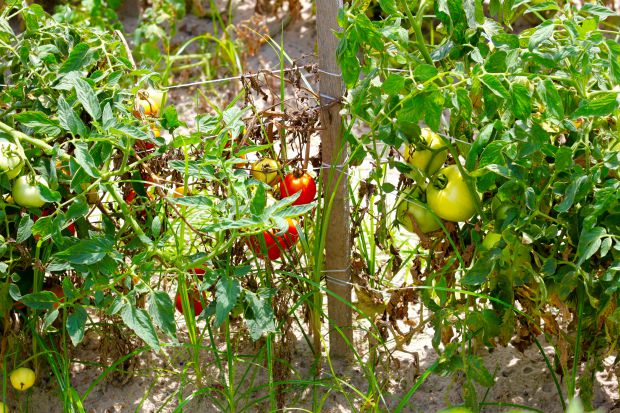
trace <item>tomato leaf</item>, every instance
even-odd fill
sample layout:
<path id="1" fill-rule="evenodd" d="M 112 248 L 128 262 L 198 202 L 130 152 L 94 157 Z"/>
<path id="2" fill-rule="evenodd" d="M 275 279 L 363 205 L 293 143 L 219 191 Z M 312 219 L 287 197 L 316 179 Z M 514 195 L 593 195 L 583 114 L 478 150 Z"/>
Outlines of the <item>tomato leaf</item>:
<path id="1" fill-rule="evenodd" d="M 238 280 L 227 275 L 223 275 L 216 285 L 216 311 L 214 325 L 216 328 L 220 326 L 234 307 L 240 294 L 241 288 L 240 284 Z"/>
<path id="2" fill-rule="evenodd" d="M 34 222 L 29 215 L 23 215 L 20 220 L 17 232 L 16 242 L 21 243 L 27 240 L 32 234 L 32 230 Z"/>
<path id="3" fill-rule="evenodd" d="M 66 130 L 70 131 L 74 136 L 80 136 L 84 137 L 88 136 L 88 130 L 82 121 L 72 108 L 66 101 L 62 95 L 58 98 L 58 112 L 60 125 Z"/>
<path id="4" fill-rule="evenodd" d="M 618 13 L 604 6 L 597 4 L 585 3 L 579 12 L 591 14 L 603 18 L 614 16 L 618 16 Z"/>
<path id="5" fill-rule="evenodd" d="M 482 360 L 479 356 L 469 355 L 467 362 L 467 372 L 468 376 L 472 378 L 477 382 L 482 385 L 489 388 L 493 386 L 495 382 L 494 378 L 485 366 Z"/>
<path id="6" fill-rule="evenodd" d="M 73 47 L 67 59 L 59 69 L 59 73 L 66 73 L 74 71 L 78 71 L 85 67 L 93 61 L 92 54 L 87 43 L 79 43 Z"/>
<path id="7" fill-rule="evenodd" d="M 570 209 L 574 202 L 576 194 L 582 185 L 589 183 L 590 179 L 587 175 L 583 175 L 576 178 L 571 179 L 570 184 L 567 189 L 564 196 L 564 200 L 558 205 L 554 209 L 559 212 L 566 212 Z"/>
<path id="8" fill-rule="evenodd" d="M 166 292 L 154 290 L 149 296 L 148 299 L 147 310 L 153 321 L 162 331 L 172 338 L 176 337 L 176 325 L 174 321 L 174 305 L 171 298 Z"/>
<path id="9" fill-rule="evenodd" d="M 113 242 L 106 238 L 97 237 L 96 238 L 80 240 L 68 248 L 55 254 L 54 257 L 61 259 L 69 263 L 74 264 L 91 265 L 100 261 L 108 254 L 114 253 Z"/>
<path id="10" fill-rule="evenodd" d="M 84 142 L 75 142 L 75 157 L 76 161 L 84 170 L 88 175 L 94 178 L 98 178 L 100 175 L 99 171 L 91 155 L 88 145 Z"/>
<path id="11" fill-rule="evenodd" d="M 257 216 L 261 216 L 265 210 L 266 202 L 266 193 L 265 189 L 263 185 L 257 185 L 256 191 L 252 199 L 250 206 L 250 210 L 253 215 Z"/>
<path id="12" fill-rule="evenodd" d="M 95 93 L 92 87 L 88 82 L 83 79 L 79 78 L 75 78 L 73 81 L 74 87 L 79 101 L 91 117 L 95 120 L 99 120 L 101 116 L 101 110 L 99 102 Z"/>
<path id="13" fill-rule="evenodd" d="M 67 320 L 66 329 L 69 336 L 74 346 L 76 346 L 82 342 L 84 338 L 87 315 L 86 310 L 80 305 L 73 307 L 73 312 L 68 316 Z"/>
<path id="14" fill-rule="evenodd" d="M 504 99 L 509 99 L 510 95 L 508 91 L 500 81 L 497 77 L 489 74 L 486 74 L 480 77 L 481 82 L 495 95 Z"/>
<path id="15" fill-rule="evenodd" d="M 552 21 L 548 20 L 537 27 L 534 33 L 530 36 L 528 47 L 530 51 L 534 50 L 541 44 L 546 41 L 552 40 L 555 27 Z"/>
<path id="16" fill-rule="evenodd" d="M 564 118 L 564 108 L 560 96 L 554 83 L 548 79 L 540 81 L 537 87 L 537 92 L 546 108 L 546 111 L 553 117 L 560 120 Z"/>
<path id="17" fill-rule="evenodd" d="M 601 93 L 585 104 L 577 109 L 572 115 L 572 119 L 575 119 L 579 117 L 598 116 L 605 116 L 611 114 L 618 106 L 618 95 L 615 93 Z"/>
<path id="18" fill-rule="evenodd" d="M 146 311 L 129 304 L 126 304 L 121 312 L 121 317 L 124 323 L 135 332 L 137 336 L 141 338 L 147 345 L 156 350 L 160 350 L 160 343 L 153 325 Z"/>
<path id="19" fill-rule="evenodd" d="M 14 119 L 25 126 L 33 129 L 35 133 L 52 136 L 54 137 L 59 135 L 62 131 L 58 122 L 52 119 L 45 113 L 37 111 L 27 111 L 14 115 Z"/>
<path id="20" fill-rule="evenodd" d="M 528 88 L 520 84 L 516 83 L 511 86 L 512 95 L 511 96 L 512 106 L 511 106 L 514 116 L 518 119 L 526 120 L 531 114 L 532 109 L 531 104 L 531 96 Z"/>
<path id="21" fill-rule="evenodd" d="M 58 302 L 58 299 L 55 294 L 49 291 L 39 291 L 39 292 L 27 294 L 20 297 L 19 299 L 22 303 L 28 307 L 38 310 L 48 310 L 52 309 L 54 304 Z"/>
<path id="22" fill-rule="evenodd" d="M 421 64 L 417 65 L 413 72 L 413 78 L 419 81 L 424 82 L 434 77 L 438 74 L 438 70 L 434 66 L 427 64 Z"/>
<path id="23" fill-rule="evenodd" d="M 272 307 L 270 302 L 269 297 L 262 297 L 252 292 L 246 291 L 245 298 L 251 310 L 250 314 L 246 315 L 245 322 L 248 329 L 253 340 L 257 340 L 265 334 L 270 333 L 275 331 L 275 320 Z"/>
<path id="24" fill-rule="evenodd" d="M 596 227 L 589 229 L 584 227 L 581 233 L 577 250 L 577 254 L 579 258 L 576 265 L 580 266 L 597 252 L 601 245 L 602 239 L 607 233 L 606 229 L 602 227 Z"/>

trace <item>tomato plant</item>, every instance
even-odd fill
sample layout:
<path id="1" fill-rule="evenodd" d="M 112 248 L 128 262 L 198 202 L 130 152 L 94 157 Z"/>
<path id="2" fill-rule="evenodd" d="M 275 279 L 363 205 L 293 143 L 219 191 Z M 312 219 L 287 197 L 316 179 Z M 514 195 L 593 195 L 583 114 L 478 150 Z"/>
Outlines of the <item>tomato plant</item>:
<path id="1" fill-rule="evenodd" d="M 476 202 L 479 202 L 472 194 L 464 179 L 456 165 L 451 165 L 442 169 L 435 175 L 431 178 L 431 182 L 427 188 L 427 200 L 430 207 L 439 217 L 445 220 L 457 222 L 465 221 L 473 217 L 476 211 Z"/>
<path id="2" fill-rule="evenodd" d="M 280 184 L 280 193 L 282 197 L 287 197 L 297 193 L 300 193 L 299 197 L 291 205 L 302 205 L 311 203 L 315 198 L 317 190 L 315 181 L 307 172 L 295 171 L 295 172 L 287 174 L 284 179 Z"/>

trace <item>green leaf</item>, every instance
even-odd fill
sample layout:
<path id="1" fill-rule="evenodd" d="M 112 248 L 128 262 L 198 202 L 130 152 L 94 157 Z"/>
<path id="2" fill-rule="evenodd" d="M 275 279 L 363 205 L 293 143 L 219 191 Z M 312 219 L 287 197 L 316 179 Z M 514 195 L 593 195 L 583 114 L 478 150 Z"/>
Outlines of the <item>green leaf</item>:
<path id="1" fill-rule="evenodd" d="M 216 286 L 216 298 L 217 302 L 216 307 L 215 327 L 219 327 L 227 317 L 229 313 L 234 307 L 240 294 L 241 288 L 239 281 L 226 275 L 223 275 L 218 282 Z"/>
<path id="2" fill-rule="evenodd" d="M 489 56 L 485 64 L 485 68 L 487 72 L 492 73 L 503 73 L 507 71 L 507 64 L 506 62 L 507 54 L 505 51 L 499 50 Z"/>
<path id="3" fill-rule="evenodd" d="M 72 342 L 74 346 L 76 346 L 81 343 L 84 338 L 87 316 L 85 309 L 81 306 L 75 306 L 73 312 L 68 316 L 67 320 L 66 329 Z"/>
<path id="4" fill-rule="evenodd" d="M 79 117 L 72 108 L 66 101 L 62 95 L 58 98 L 58 110 L 59 122 L 62 127 L 66 130 L 70 131 L 74 136 L 87 136 L 88 131 L 81 119 Z"/>
<path id="5" fill-rule="evenodd" d="M 577 265 L 580 266 L 587 260 L 597 252 L 601 245 L 601 238 L 607 235 L 606 229 L 602 227 L 595 227 L 591 229 L 583 228 L 581 233 L 577 250 L 577 254 L 579 258 Z"/>
<path id="6" fill-rule="evenodd" d="M 246 315 L 245 320 L 252 339 L 257 340 L 266 333 L 276 332 L 275 319 L 271 305 L 271 300 L 267 297 L 262 297 L 252 292 L 246 291 L 245 297 L 251 311 L 251 315 Z"/>
<path id="7" fill-rule="evenodd" d="M 93 89 L 90 84 L 86 81 L 80 78 L 74 78 L 73 81 L 78 100 L 91 117 L 95 120 L 99 120 L 101 116 L 101 108 L 99 102 L 95 93 Z"/>
<path id="8" fill-rule="evenodd" d="M 439 131 L 441 121 L 441 117 L 444 106 L 445 99 L 442 93 L 438 91 L 434 91 L 425 101 L 426 105 L 426 113 L 424 118 L 426 123 L 429 128 L 436 132 Z"/>
<path id="9" fill-rule="evenodd" d="M 495 95 L 504 99 L 509 99 L 510 95 L 508 91 L 500 81 L 497 77 L 489 74 L 486 74 L 480 77 L 481 82 Z"/>
<path id="10" fill-rule="evenodd" d="M 570 209 L 574 202 L 577 193 L 581 186 L 589 182 L 590 178 L 586 175 L 582 175 L 576 179 L 572 179 L 570 184 L 567 189 L 564 196 L 564 200 L 558 205 L 553 208 L 560 213 L 566 212 Z"/>
<path id="11" fill-rule="evenodd" d="M 176 337 L 176 325 L 174 319 L 174 305 L 169 295 L 165 292 L 156 290 L 149 295 L 147 307 L 148 312 L 152 318 L 154 323 L 166 334 L 171 337 Z"/>
<path id="12" fill-rule="evenodd" d="M 434 77 L 438 74 L 438 70 L 434 66 L 427 64 L 418 64 L 414 70 L 413 75 L 415 79 L 419 81 L 424 82 Z"/>
<path id="13" fill-rule="evenodd" d="M 405 84 L 405 78 L 402 76 L 394 74 L 390 74 L 385 80 L 382 85 L 382 88 L 385 93 L 389 95 L 393 95 L 397 94 L 404 88 Z"/>
<path id="14" fill-rule="evenodd" d="M 114 252 L 113 247 L 113 242 L 104 238 L 95 238 L 89 239 L 80 240 L 65 250 L 59 252 L 54 255 L 57 258 L 62 259 L 72 264 L 91 265 L 101 261 L 106 255 Z"/>
<path id="15" fill-rule="evenodd" d="M 537 90 L 538 94 L 541 100 L 546 108 L 546 112 L 553 117 L 561 121 L 564 117 L 564 109 L 561 98 L 558 92 L 554 83 L 551 80 L 547 79 L 538 83 Z"/>
<path id="16" fill-rule="evenodd" d="M 395 0 L 379 0 L 379 4 L 381 8 L 385 13 L 390 15 L 397 14 L 398 14 L 398 9 Z"/>
<path id="17" fill-rule="evenodd" d="M 500 47 L 505 46 L 510 49 L 519 49 L 519 39 L 517 35 L 509 34 L 505 33 L 501 33 L 492 37 L 492 42 L 496 47 Z"/>
<path id="18" fill-rule="evenodd" d="M 100 174 L 96 164 L 91 155 L 88 145 L 84 142 L 75 142 L 75 157 L 76 161 L 84 170 L 88 175 L 94 178 L 99 178 Z"/>
<path id="19" fill-rule="evenodd" d="M 598 95 L 592 100 L 577 109 L 572 115 L 572 120 L 579 117 L 598 116 L 606 116 L 612 113 L 616 109 L 618 108 L 617 93 L 603 93 Z"/>
<path id="20" fill-rule="evenodd" d="M 72 71 L 76 71 L 80 70 L 88 64 L 90 63 L 91 59 L 89 52 L 89 48 L 88 44 L 84 43 L 79 43 L 72 49 L 67 59 L 63 64 L 59 70 L 59 73 L 67 73 Z"/>
<path id="21" fill-rule="evenodd" d="M 54 137 L 59 135 L 62 131 L 58 122 L 51 119 L 48 114 L 36 111 L 25 111 L 27 112 L 22 112 L 14 116 L 14 119 L 25 126 L 33 129 L 37 133 Z"/>
<path id="22" fill-rule="evenodd" d="M 53 292 L 47 291 L 38 291 L 40 292 L 28 294 L 21 296 L 20 301 L 25 305 L 30 308 L 38 310 L 48 310 L 52 309 L 54 305 L 58 302 L 58 298 Z"/>
<path id="23" fill-rule="evenodd" d="M 535 32 L 530 36 L 528 47 L 531 52 L 544 42 L 553 39 L 553 35 L 555 27 L 552 21 L 548 20 L 541 24 L 537 27 Z"/>
<path id="24" fill-rule="evenodd" d="M 495 383 L 494 378 L 485 366 L 482 359 L 478 356 L 473 355 L 469 355 L 467 365 L 467 375 L 473 379 L 480 384 L 486 387 L 492 387 Z"/>
<path id="25" fill-rule="evenodd" d="M 551 10 L 556 11 L 560 11 L 561 9 L 558 5 L 556 1 L 544 1 L 537 4 L 528 5 L 526 11 L 526 13 L 545 11 L 549 11 Z"/>
<path id="26" fill-rule="evenodd" d="M 128 304 L 124 306 L 121 312 L 121 316 L 124 323 L 138 335 L 147 345 L 156 350 L 160 350 L 160 344 L 154 327 L 146 311 Z"/>
<path id="27" fill-rule="evenodd" d="M 598 4 L 585 3 L 579 12 L 586 13 L 600 17 L 604 19 L 611 16 L 618 16 L 618 13 L 604 6 Z"/>
<path id="28" fill-rule="evenodd" d="M 458 88 L 456 91 L 456 99 L 455 106 L 459 111 L 463 118 L 469 119 L 471 115 L 473 110 L 473 106 L 467 90 L 463 88 Z"/>
<path id="29" fill-rule="evenodd" d="M 32 230 L 34 223 L 32 219 L 31 219 L 29 215 L 23 215 L 20 220 L 17 232 L 17 236 L 16 241 L 17 243 L 21 243 L 27 240 L 32 234 Z"/>
<path id="30" fill-rule="evenodd" d="M 250 206 L 250 210 L 253 215 L 257 216 L 261 216 L 265 210 L 266 204 L 266 193 L 265 189 L 263 185 L 258 185 Z"/>
<path id="31" fill-rule="evenodd" d="M 511 89 L 512 104 L 511 106 L 514 116 L 518 119 L 526 120 L 531 114 L 532 109 L 531 104 L 531 96 L 529 90 L 526 86 L 517 83 L 513 83 Z"/>

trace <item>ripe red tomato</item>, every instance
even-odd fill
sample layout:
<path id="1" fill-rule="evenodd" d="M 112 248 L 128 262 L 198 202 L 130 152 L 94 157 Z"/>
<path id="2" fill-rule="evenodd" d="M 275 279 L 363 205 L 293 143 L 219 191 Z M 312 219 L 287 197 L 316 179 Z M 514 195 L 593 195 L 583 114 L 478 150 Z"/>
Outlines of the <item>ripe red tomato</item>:
<path id="1" fill-rule="evenodd" d="M 192 290 L 188 295 L 191 305 L 193 302 L 194 314 L 197 317 L 203 312 L 203 307 L 198 295 L 198 290 Z M 175 306 L 178 311 L 183 314 L 182 302 L 180 293 L 177 293 L 175 302 Z"/>
<path id="2" fill-rule="evenodd" d="M 47 290 L 54 293 L 59 300 L 59 303 L 55 303 L 53 304 L 53 308 L 56 309 L 58 308 L 59 304 L 60 303 L 64 303 L 64 293 L 63 289 L 61 285 L 56 284 L 47 289 Z"/>
<path id="3" fill-rule="evenodd" d="M 275 260 L 281 257 L 281 251 L 291 247 L 296 243 L 299 238 L 299 235 L 296 226 L 296 221 L 291 219 L 287 219 L 289 226 L 287 232 L 276 237 L 275 235 L 279 232 L 277 229 L 273 229 L 263 232 L 263 236 L 269 260 Z M 261 258 L 264 258 L 261 248 L 261 244 L 256 237 L 252 237 L 250 244 L 251 249 Z"/>
<path id="4" fill-rule="evenodd" d="M 194 268 L 191 270 L 190 271 L 197 275 L 198 278 L 202 280 L 205 273 L 205 270 L 202 268 Z"/>
<path id="5" fill-rule="evenodd" d="M 287 174 L 284 179 L 280 184 L 280 193 L 283 198 L 294 194 L 298 192 L 301 192 L 300 196 L 291 205 L 302 205 L 307 204 L 313 201 L 316 195 L 317 190 L 315 180 L 306 172 L 301 173 L 298 171 Z"/>

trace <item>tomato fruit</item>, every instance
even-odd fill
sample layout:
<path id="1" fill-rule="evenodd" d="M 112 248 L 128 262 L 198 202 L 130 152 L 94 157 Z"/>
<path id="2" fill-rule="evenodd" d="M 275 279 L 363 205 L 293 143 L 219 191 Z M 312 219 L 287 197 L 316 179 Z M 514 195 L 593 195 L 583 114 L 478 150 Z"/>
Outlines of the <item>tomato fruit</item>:
<path id="1" fill-rule="evenodd" d="M 410 144 L 405 147 L 404 156 L 405 161 L 410 165 L 417 168 L 429 176 L 433 174 L 444 164 L 447 159 L 447 148 L 439 135 L 427 128 L 423 128 L 420 136 L 422 144 Z"/>
<path id="2" fill-rule="evenodd" d="M 44 205 L 46 202 L 42 197 L 38 184 L 46 186 L 48 185 L 45 179 L 40 176 L 28 177 L 30 176 L 22 175 L 13 183 L 12 190 L 12 196 L 15 202 L 22 207 L 33 208 L 38 208 Z"/>
<path id="3" fill-rule="evenodd" d="M 397 220 L 404 228 L 410 232 L 415 233 L 414 221 L 422 233 L 427 233 L 439 230 L 441 228 L 439 219 L 434 216 L 427 205 L 424 201 L 425 197 L 421 188 L 417 187 L 407 190 L 398 196 L 400 200 L 397 206 L 397 210 L 396 214 Z"/>
<path id="4" fill-rule="evenodd" d="M 279 231 L 275 229 L 264 231 L 262 235 L 264 240 L 265 246 L 269 260 L 275 260 L 280 258 L 282 250 L 288 249 L 294 245 L 299 238 L 299 235 L 296 226 L 296 221 L 291 219 L 287 219 L 289 225 L 287 232 L 281 235 L 277 236 L 276 235 Z M 264 258 L 261 243 L 255 236 L 250 241 L 250 247 L 260 258 Z"/>
<path id="5" fill-rule="evenodd" d="M 31 387 L 34 383 L 36 378 L 34 371 L 30 369 L 25 367 L 21 367 L 11 372 L 9 377 L 12 385 L 14 388 L 20 391 L 24 391 Z"/>
<path id="6" fill-rule="evenodd" d="M 264 158 L 252 164 L 251 169 L 251 174 L 254 178 L 271 186 L 279 182 L 280 178 L 278 171 L 280 167 L 279 163 L 275 160 L 270 158 Z"/>
<path id="7" fill-rule="evenodd" d="M 58 308 L 59 304 L 64 303 L 64 293 L 63 289 L 61 285 L 56 284 L 47 289 L 47 290 L 55 294 L 58 299 L 59 302 L 53 304 L 53 308 L 56 309 Z"/>
<path id="8" fill-rule="evenodd" d="M 442 169 L 435 175 L 431 178 L 431 182 L 427 188 L 427 202 L 436 215 L 445 220 L 449 221 L 458 222 L 465 221 L 473 217 L 476 211 L 475 205 L 477 201 L 471 193 L 464 179 L 456 165 L 451 165 Z"/>
<path id="9" fill-rule="evenodd" d="M 202 268 L 193 268 L 193 269 L 189 271 L 192 272 L 197 275 L 197 277 L 201 280 L 202 280 L 204 275 L 207 272 Z"/>
<path id="10" fill-rule="evenodd" d="M 160 108 L 162 103 L 163 93 L 152 89 L 144 91 L 144 90 L 139 91 L 136 99 L 134 105 L 133 114 L 136 118 L 140 119 L 144 116 L 149 117 L 155 117 L 159 115 Z"/>
<path id="11" fill-rule="evenodd" d="M 193 304 L 194 312 L 195 317 L 198 317 L 202 313 L 203 309 L 202 303 L 199 298 L 198 292 L 197 290 L 193 290 L 188 293 L 188 297 L 190 301 L 190 304 Z M 183 311 L 181 295 L 180 293 L 177 293 L 175 302 L 175 306 L 177 310 L 182 314 L 184 314 Z"/>
<path id="12" fill-rule="evenodd" d="M 17 145 L 7 141 L 0 141 L 0 171 L 6 174 L 9 179 L 13 179 L 20 174 L 24 164 L 24 159 L 19 152 Z"/>
<path id="13" fill-rule="evenodd" d="M 285 176 L 284 180 L 280 182 L 280 193 L 283 198 L 301 192 L 300 196 L 291 205 L 302 205 L 307 204 L 313 201 L 316 195 L 317 190 L 315 180 L 306 172 L 295 171 L 297 172 L 290 173 Z"/>

